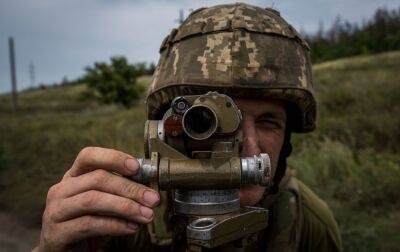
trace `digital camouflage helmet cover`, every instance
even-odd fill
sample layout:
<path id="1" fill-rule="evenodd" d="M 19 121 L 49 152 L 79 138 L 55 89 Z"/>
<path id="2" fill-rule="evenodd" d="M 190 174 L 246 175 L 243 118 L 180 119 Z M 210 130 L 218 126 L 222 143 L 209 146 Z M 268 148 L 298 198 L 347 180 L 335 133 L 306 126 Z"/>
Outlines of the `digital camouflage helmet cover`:
<path id="1" fill-rule="evenodd" d="M 173 29 L 163 42 L 160 49 L 160 59 L 154 74 L 147 99 L 147 113 L 148 119 L 158 119 L 165 106 L 169 106 L 173 98 L 180 95 L 201 94 L 211 90 L 242 98 L 265 99 L 271 98 L 286 101 L 288 113 L 288 126 L 291 132 L 308 132 L 314 130 L 316 117 L 316 102 L 314 98 L 310 58 L 308 45 L 295 29 L 283 19 L 277 11 L 267 8 L 266 9 L 241 3 L 237 3 L 198 9 L 192 13 L 177 29 Z"/>

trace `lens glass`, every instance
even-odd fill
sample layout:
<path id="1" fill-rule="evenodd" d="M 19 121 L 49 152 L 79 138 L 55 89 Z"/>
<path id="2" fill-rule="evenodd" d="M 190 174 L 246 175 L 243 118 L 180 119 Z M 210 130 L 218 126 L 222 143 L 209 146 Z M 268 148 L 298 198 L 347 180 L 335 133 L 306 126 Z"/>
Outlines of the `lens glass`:
<path id="1" fill-rule="evenodd" d="M 199 138 L 208 137 L 215 131 L 216 125 L 216 121 L 215 114 L 208 108 L 204 106 L 196 106 L 198 107 L 193 107 L 186 112 L 184 122 L 184 126 L 186 130 L 192 137 Z"/>

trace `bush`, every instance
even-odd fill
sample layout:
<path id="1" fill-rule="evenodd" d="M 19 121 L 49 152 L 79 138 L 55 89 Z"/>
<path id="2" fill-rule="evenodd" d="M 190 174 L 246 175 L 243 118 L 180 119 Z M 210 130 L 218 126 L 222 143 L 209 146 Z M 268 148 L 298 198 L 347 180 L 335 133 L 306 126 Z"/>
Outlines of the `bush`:
<path id="1" fill-rule="evenodd" d="M 296 142 L 295 147 L 298 149 L 289 160 L 290 165 L 296 169 L 300 178 L 308 185 L 318 190 L 318 194 L 327 199 L 333 199 L 345 202 L 354 208 L 361 208 L 365 211 L 375 210 L 377 208 L 388 208 L 400 206 L 400 194 L 397 188 L 400 183 L 400 158 L 394 154 L 382 153 L 377 153 L 371 150 L 355 150 L 340 142 L 326 138 L 320 141 L 304 143 Z"/>
<path id="2" fill-rule="evenodd" d="M 144 73 L 145 68 L 142 64 L 130 65 L 124 56 L 111 57 L 111 64 L 100 62 L 101 63 L 96 62 L 93 67 L 87 67 L 84 79 L 89 89 L 84 94 L 85 97 L 93 97 L 106 104 L 114 103 L 121 104 L 126 107 L 130 107 L 140 96 L 144 90 L 140 85 L 137 85 L 137 78 Z"/>
<path id="3" fill-rule="evenodd" d="M 398 188 L 400 181 L 400 158 L 395 154 L 381 153 L 371 150 L 356 150 L 340 142 L 326 138 L 316 141 L 298 141 L 302 138 L 295 137 L 295 151 L 289 160 L 289 166 L 296 169 L 299 178 L 315 191 L 321 198 L 327 201 L 333 211 L 341 229 L 345 251 L 397 251 L 400 236 L 398 230 L 400 219 L 398 212 L 400 205 L 400 194 Z"/>

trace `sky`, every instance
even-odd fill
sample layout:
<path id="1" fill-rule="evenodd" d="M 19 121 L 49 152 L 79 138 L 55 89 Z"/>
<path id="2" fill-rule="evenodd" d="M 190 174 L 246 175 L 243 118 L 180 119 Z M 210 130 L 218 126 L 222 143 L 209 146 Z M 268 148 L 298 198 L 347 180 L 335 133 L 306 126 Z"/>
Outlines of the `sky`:
<path id="1" fill-rule="evenodd" d="M 171 29 L 178 26 L 179 9 L 182 9 L 186 17 L 190 10 L 213 5 L 234 2 L 222 0 L 214 1 L 161 0 L 0 0 L 0 93 L 9 92 L 11 87 L 8 47 L 8 37 L 11 36 L 15 39 L 18 91 L 32 86 L 29 73 L 29 65 L 33 63 L 35 70 L 35 81 L 34 86 L 59 82 L 65 77 L 71 80 L 84 75 L 84 68 L 98 61 L 108 61 L 111 56 L 124 55 L 133 63 L 140 62 L 156 62 L 158 58 L 158 49 L 164 37 L 169 33 Z M 359 22 L 370 18 L 378 7 L 385 7 L 392 9 L 400 7 L 400 0 L 271 0 L 265 1 L 249 0 L 244 2 L 263 7 L 273 7 L 281 12 L 282 16 L 297 29 L 309 33 L 315 32 L 321 22 L 328 28 L 339 15 L 344 20 Z"/>

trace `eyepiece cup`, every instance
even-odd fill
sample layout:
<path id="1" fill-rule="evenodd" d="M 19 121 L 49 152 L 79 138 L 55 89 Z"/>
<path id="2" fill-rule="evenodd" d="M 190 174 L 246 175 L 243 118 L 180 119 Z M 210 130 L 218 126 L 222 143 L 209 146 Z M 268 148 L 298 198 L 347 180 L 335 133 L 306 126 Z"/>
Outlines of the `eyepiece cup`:
<path id="1" fill-rule="evenodd" d="M 206 139 L 210 137 L 214 134 L 217 129 L 218 123 L 218 119 L 216 113 L 210 108 L 206 106 L 202 105 L 195 105 L 188 109 L 185 113 L 183 117 L 183 128 L 186 134 L 190 137 L 196 140 L 202 140 Z"/>

